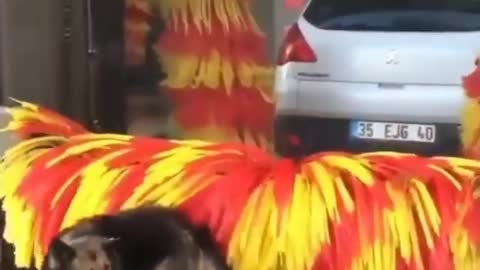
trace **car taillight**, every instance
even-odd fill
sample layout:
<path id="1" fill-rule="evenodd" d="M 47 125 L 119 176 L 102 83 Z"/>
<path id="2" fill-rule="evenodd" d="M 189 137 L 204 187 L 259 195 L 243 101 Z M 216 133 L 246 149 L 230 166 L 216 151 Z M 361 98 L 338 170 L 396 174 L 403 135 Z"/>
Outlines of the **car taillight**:
<path id="1" fill-rule="evenodd" d="M 471 98 L 479 98 L 480 96 L 480 66 L 476 65 L 473 71 L 469 74 L 468 75 L 463 77 L 463 87 L 465 90 L 466 95 Z"/>
<path id="2" fill-rule="evenodd" d="M 280 49 L 277 64 L 282 65 L 289 62 L 308 62 L 312 63 L 317 61 L 315 54 L 311 48 L 306 41 L 297 24 L 295 22 L 288 30 L 284 39 L 284 41 Z"/>

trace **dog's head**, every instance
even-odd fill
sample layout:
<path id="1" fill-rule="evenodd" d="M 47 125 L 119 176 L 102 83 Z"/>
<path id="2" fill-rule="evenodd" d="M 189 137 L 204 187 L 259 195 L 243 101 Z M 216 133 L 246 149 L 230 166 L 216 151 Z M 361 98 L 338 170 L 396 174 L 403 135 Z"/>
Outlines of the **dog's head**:
<path id="1" fill-rule="evenodd" d="M 50 246 L 45 260 L 42 267 L 42 270 L 118 270 L 119 265 L 115 259 L 114 244 L 117 239 L 113 239 L 96 236 L 84 236 L 71 240 L 68 243 L 60 238 L 53 240 Z"/>

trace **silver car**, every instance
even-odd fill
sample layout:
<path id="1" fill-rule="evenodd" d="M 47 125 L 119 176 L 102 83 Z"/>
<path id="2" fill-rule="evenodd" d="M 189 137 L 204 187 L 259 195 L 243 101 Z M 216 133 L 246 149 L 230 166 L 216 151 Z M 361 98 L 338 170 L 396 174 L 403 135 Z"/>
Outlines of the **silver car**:
<path id="1" fill-rule="evenodd" d="M 392 150 L 414 152 L 429 155 L 445 154 L 456 155 L 459 149 L 459 118 L 464 99 L 460 80 L 474 68 L 476 56 L 480 51 L 480 2 L 455 0 L 439 1 L 422 0 L 414 1 L 397 0 L 393 1 L 339 0 L 333 1 L 311 0 L 297 22 L 287 31 L 278 60 L 275 85 L 278 96 L 276 131 L 277 150 L 282 154 L 302 153 L 326 150 L 367 151 L 376 150 Z"/>

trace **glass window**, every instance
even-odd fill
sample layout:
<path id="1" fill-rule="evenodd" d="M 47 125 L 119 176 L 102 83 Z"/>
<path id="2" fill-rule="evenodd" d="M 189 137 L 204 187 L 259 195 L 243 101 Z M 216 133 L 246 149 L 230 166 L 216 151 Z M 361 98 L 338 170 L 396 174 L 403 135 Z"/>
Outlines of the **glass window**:
<path id="1" fill-rule="evenodd" d="M 324 29 L 335 30 L 362 31 L 389 31 L 434 32 L 478 31 L 480 31 L 480 1 L 474 0 L 395 0 L 312 0 L 304 13 L 304 18 L 312 24 Z"/>

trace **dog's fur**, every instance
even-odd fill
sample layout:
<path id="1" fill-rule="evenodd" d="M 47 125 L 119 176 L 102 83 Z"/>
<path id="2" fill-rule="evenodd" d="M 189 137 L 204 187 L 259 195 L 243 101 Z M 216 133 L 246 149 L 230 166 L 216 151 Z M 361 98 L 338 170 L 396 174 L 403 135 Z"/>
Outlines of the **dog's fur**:
<path id="1" fill-rule="evenodd" d="M 104 215 L 83 220 L 76 225 L 62 232 L 57 238 L 53 240 L 41 270 L 225 270 L 229 269 L 209 230 L 205 228 L 194 226 L 182 215 L 174 210 L 156 207 L 146 207 L 119 213 L 118 215 Z M 102 258 L 100 262 L 93 262 L 92 258 Z M 96 256 L 91 255 L 98 252 Z"/>

